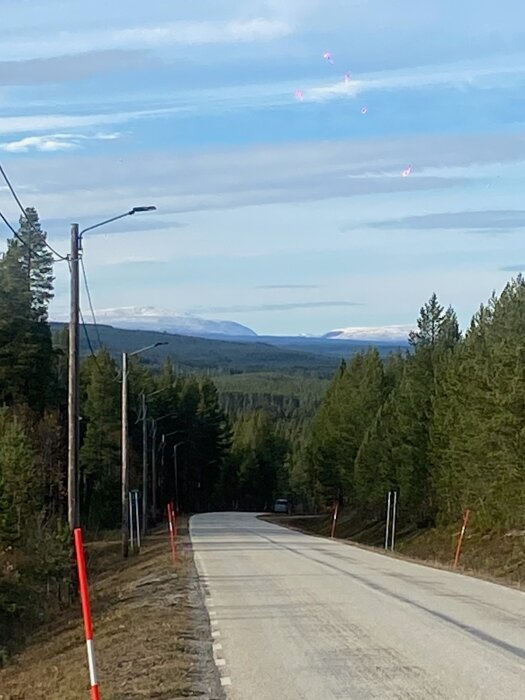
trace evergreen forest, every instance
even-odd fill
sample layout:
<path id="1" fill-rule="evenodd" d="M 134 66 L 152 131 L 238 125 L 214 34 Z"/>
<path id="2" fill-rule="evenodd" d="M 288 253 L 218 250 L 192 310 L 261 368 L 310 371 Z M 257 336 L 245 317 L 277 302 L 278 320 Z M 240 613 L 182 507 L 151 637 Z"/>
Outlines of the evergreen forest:
<path id="1" fill-rule="evenodd" d="M 367 522 L 383 518 L 387 491 L 398 491 L 400 524 L 420 529 L 456 523 L 466 507 L 475 512 L 477 529 L 487 533 L 525 527 L 525 279 L 517 277 L 480 307 L 462 334 L 453 308 L 444 308 L 434 293 L 422 307 L 407 349 L 386 354 L 374 348 L 364 349 L 341 361 L 330 379 L 324 362 L 316 375 L 310 357 L 308 367 L 268 371 L 257 364 L 251 371 L 230 373 L 214 365 L 207 370 L 182 368 L 167 356 L 162 367 L 134 357 L 129 372 L 130 488 L 142 491 L 143 429 L 146 425 L 150 526 L 162 521 L 167 501 L 175 501 L 184 513 L 212 510 L 269 510 L 275 498 L 288 497 L 296 512 L 323 512 L 337 500 Z M 27 209 L 0 262 L 0 659 L 35 625 L 69 602 L 70 536 L 67 527 L 67 330 L 52 331 L 47 310 L 53 295 L 54 263 L 35 209 Z M 80 497 L 81 524 L 90 536 L 120 528 L 121 402 L 121 367 L 114 354 L 94 339 L 93 328 L 84 327 L 89 351 L 81 362 Z"/>

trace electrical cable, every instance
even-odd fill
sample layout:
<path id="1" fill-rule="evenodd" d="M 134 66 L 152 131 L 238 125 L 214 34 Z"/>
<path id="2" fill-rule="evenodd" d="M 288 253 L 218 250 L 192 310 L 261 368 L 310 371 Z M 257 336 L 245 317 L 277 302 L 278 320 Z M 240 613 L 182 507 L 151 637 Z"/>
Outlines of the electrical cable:
<path id="1" fill-rule="evenodd" d="M 93 305 L 84 264 L 83 257 L 80 257 L 80 260 L 84 284 L 91 313 L 99 347 L 99 350 L 102 349 L 102 344 L 101 340 L 98 326 Z"/>
<path id="2" fill-rule="evenodd" d="M 9 222 L 2 212 L 0 210 L 0 217 L 5 224 L 17 239 L 25 246 L 26 246 L 31 253 L 36 253 L 27 242 L 23 239 Z"/>
<path id="3" fill-rule="evenodd" d="M 81 323 L 85 336 L 86 340 L 90 353 L 90 354 L 94 361 L 98 371 L 101 376 L 104 376 L 101 368 L 98 362 L 98 358 L 97 357 L 90 339 L 88 330 L 83 315 L 82 311 L 79 307 L 79 314 Z"/>
<path id="4" fill-rule="evenodd" d="M 0 163 L 0 173 L 2 176 L 15 201 L 19 207 L 22 213 L 32 230 L 37 233 L 42 234 L 42 232 L 38 230 L 28 218 L 26 210 L 23 205 L 19 198 L 4 169 Z M 49 244 L 47 240 L 43 236 L 43 242 L 59 260 L 67 260 L 67 256 L 63 256 L 59 253 Z M 17 234 L 17 238 L 21 239 L 20 238 Z"/>

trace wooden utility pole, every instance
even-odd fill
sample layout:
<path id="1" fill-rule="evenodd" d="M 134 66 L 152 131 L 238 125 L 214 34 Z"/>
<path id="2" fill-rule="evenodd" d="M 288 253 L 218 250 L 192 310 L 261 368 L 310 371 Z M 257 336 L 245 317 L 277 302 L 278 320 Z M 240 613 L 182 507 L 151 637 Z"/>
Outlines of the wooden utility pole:
<path id="1" fill-rule="evenodd" d="M 122 462 L 121 479 L 121 496 L 122 518 L 122 553 L 124 558 L 128 558 L 129 548 L 129 484 L 128 461 L 128 366 L 128 360 L 127 353 L 122 353 L 122 397 L 121 414 L 122 426 L 121 449 Z"/>
<path id="2" fill-rule="evenodd" d="M 142 533 L 143 537 L 146 535 L 148 527 L 148 475 L 147 452 L 147 405 L 145 392 L 143 391 L 141 396 L 142 400 L 142 456 L 143 478 L 142 501 Z"/>
<path id="3" fill-rule="evenodd" d="M 156 460 L 156 442 L 157 426 L 157 422 L 154 418 L 153 422 L 152 439 L 152 520 L 154 524 L 156 524 L 157 508 L 157 504 L 156 481 L 157 477 Z"/>
<path id="4" fill-rule="evenodd" d="M 70 312 L 69 335 L 68 401 L 68 522 L 71 533 L 79 526 L 79 482 L 78 473 L 79 439 L 79 228 L 78 224 L 71 224 L 70 280 Z"/>

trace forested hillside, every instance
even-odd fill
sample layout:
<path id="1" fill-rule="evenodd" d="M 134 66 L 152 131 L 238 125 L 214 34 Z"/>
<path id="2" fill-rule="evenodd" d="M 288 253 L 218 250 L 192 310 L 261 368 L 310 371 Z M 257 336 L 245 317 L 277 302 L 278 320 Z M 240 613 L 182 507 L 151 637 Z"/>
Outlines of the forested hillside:
<path id="1" fill-rule="evenodd" d="M 384 518 L 385 496 L 390 489 L 399 491 L 400 525 L 430 526 L 456 523 L 466 507 L 472 509 L 474 525 L 479 532 L 504 531 L 525 526 L 525 358 L 523 342 L 525 323 L 525 281 L 520 277 L 510 282 L 499 297 L 494 295 L 474 316 L 464 336 L 460 334 L 455 312 L 440 305 L 435 294 L 421 310 L 416 332 L 410 335 L 410 351 L 382 361 L 375 349 L 365 352 L 342 364 L 333 379 L 315 419 L 290 484 L 298 499 L 318 508 L 339 498 L 371 522 Z"/>
<path id="2" fill-rule="evenodd" d="M 143 358 L 143 362 L 158 370 L 166 360 L 171 360 L 177 372 L 192 372 L 208 370 L 214 374 L 232 374 L 242 372 L 256 372 L 273 371 L 290 374 L 321 376 L 329 377 L 345 352 L 344 342 L 340 344 L 338 354 L 334 356 L 333 350 L 327 354 L 299 348 L 278 347 L 261 341 L 252 342 L 244 341 L 240 342 L 178 335 L 153 331 L 119 329 L 98 324 L 96 331 L 93 325 L 86 323 L 86 328 L 91 341 L 83 332 L 80 338 L 81 355 L 88 356 L 91 351 L 90 344 L 96 348 L 100 337 L 100 344 L 107 349 L 114 358 L 118 359 L 124 351 L 131 352 L 141 347 L 159 342 L 166 344 L 153 349 Z M 52 328 L 57 338 L 66 324 L 52 323 Z M 356 352 L 362 349 L 360 345 L 355 348 Z"/>

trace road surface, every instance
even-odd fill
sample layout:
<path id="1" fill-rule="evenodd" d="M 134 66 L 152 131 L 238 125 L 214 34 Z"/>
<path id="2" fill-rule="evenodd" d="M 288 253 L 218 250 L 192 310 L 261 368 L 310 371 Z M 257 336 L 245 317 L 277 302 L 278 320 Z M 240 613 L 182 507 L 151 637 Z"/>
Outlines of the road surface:
<path id="1" fill-rule="evenodd" d="M 222 513 L 193 516 L 189 524 L 199 574 L 204 588 L 214 639 L 214 652 L 228 699 L 238 700 L 447 699 L 525 700 L 525 593 L 480 580 L 403 561 L 338 542 L 309 536 L 257 519 L 253 514 Z"/>

